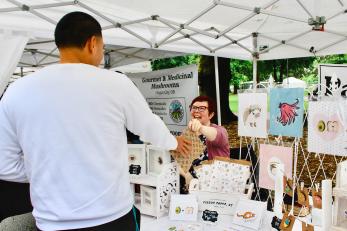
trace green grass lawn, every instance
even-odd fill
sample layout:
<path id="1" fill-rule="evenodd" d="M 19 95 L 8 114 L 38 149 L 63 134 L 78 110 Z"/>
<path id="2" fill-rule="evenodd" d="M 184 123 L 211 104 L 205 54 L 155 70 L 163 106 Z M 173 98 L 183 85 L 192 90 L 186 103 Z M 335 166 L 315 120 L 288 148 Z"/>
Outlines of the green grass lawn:
<path id="1" fill-rule="evenodd" d="M 231 111 L 235 113 L 239 112 L 238 111 L 238 98 L 237 94 L 234 94 L 230 93 L 229 96 L 229 106 Z"/>
<path id="2" fill-rule="evenodd" d="M 229 93 L 229 105 L 230 109 L 233 113 L 237 113 L 238 111 L 238 95 L 236 94 Z M 308 102 L 305 98 L 304 103 L 304 107 L 306 111 L 308 107 Z M 268 112 L 269 110 L 269 97 L 268 99 Z M 305 92 L 305 96 L 307 96 L 307 92 Z"/>

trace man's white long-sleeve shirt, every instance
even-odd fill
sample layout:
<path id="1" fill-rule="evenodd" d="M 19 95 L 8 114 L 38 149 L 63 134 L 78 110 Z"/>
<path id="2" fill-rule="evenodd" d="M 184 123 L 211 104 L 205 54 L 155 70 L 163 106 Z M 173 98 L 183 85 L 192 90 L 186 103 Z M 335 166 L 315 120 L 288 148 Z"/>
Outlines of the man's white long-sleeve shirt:
<path id="1" fill-rule="evenodd" d="M 177 145 L 176 139 L 172 136 L 160 118 L 152 113 L 143 97 L 136 87 L 126 76 L 85 64 L 57 64 L 42 69 L 17 81 L 10 86 L 0 102 L 0 179 L 11 181 L 30 182 L 31 199 L 34 209 L 33 213 L 39 228 L 46 231 L 87 227 L 94 226 L 109 222 L 122 216 L 129 212 L 133 204 L 133 200 L 130 188 L 128 169 L 127 141 L 125 128 L 140 136 L 142 140 L 167 149 L 175 149 Z"/>

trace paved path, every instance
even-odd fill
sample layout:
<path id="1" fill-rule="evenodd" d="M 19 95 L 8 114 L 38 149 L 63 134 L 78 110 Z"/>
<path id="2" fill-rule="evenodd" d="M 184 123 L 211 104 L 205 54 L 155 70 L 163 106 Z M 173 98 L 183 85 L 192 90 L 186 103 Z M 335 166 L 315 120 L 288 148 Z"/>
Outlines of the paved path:
<path id="1" fill-rule="evenodd" d="M 3 220 L 0 224 L 0 231 L 36 231 L 36 228 L 34 219 L 31 213 L 27 213 L 29 214 L 18 215 L 18 216 L 9 217 Z"/>

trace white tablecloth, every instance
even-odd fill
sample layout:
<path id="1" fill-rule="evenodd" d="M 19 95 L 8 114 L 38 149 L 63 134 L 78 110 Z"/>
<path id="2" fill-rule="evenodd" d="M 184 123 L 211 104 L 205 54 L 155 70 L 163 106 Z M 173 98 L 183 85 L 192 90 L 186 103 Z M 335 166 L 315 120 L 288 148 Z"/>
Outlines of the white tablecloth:
<path id="1" fill-rule="evenodd" d="M 221 215 L 219 218 L 218 223 L 213 225 L 204 223 L 200 221 L 193 222 L 179 221 L 170 221 L 168 216 L 163 217 L 158 219 L 146 216 L 141 216 L 141 231 L 169 231 L 169 228 L 174 226 L 179 230 L 189 231 L 188 227 L 197 227 L 199 224 L 202 228 L 202 231 L 256 231 L 250 229 L 239 227 L 232 224 L 232 216 Z M 273 212 L 266 211 L 263 218 L 262 222 L 262 226 L 260 231 L 277 231 L 274 229 L 271 226 L 272 217 L 274 216 Z M 302 229 L 301 222 L 297 221 L 294 224 L 293 231 L 301 231 Z M 316 226 L 314 231 L 321 231 L 321 229 Z"/>

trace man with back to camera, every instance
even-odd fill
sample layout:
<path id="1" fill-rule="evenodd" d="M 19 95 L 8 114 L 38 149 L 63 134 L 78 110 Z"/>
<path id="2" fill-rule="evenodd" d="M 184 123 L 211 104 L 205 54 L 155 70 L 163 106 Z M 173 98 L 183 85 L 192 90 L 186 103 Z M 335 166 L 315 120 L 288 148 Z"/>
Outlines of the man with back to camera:
<path id="1" fill-rule="evenodd" d="M 85 230 L 126 231 L 139 230 L 139 212 L 135 209 L 129 181 L 126 128 L 140 136 L 142 140 L 169 150 L 176 150 L 182 153 L 189 153 L 190 143 L 181 137 L 173 137 L 160 118 L 152 113 L 142 95 L 134 85 L 125 75 L 98 68 L 103 56 L 103 40 L 100 24 L 90 15 L 80 12 L 73 12 L 64 16 L 58 23 L 55 30 L 55 41 L 60 53 L 60 63 L 42 69 L 17 81 L 10 86 L 0 102 L 0 179 L 18 182 L 30 182 L 31 200 L 34 208 L 33 213 L 38 229 L 46 231 L 57 230 Z"/>

